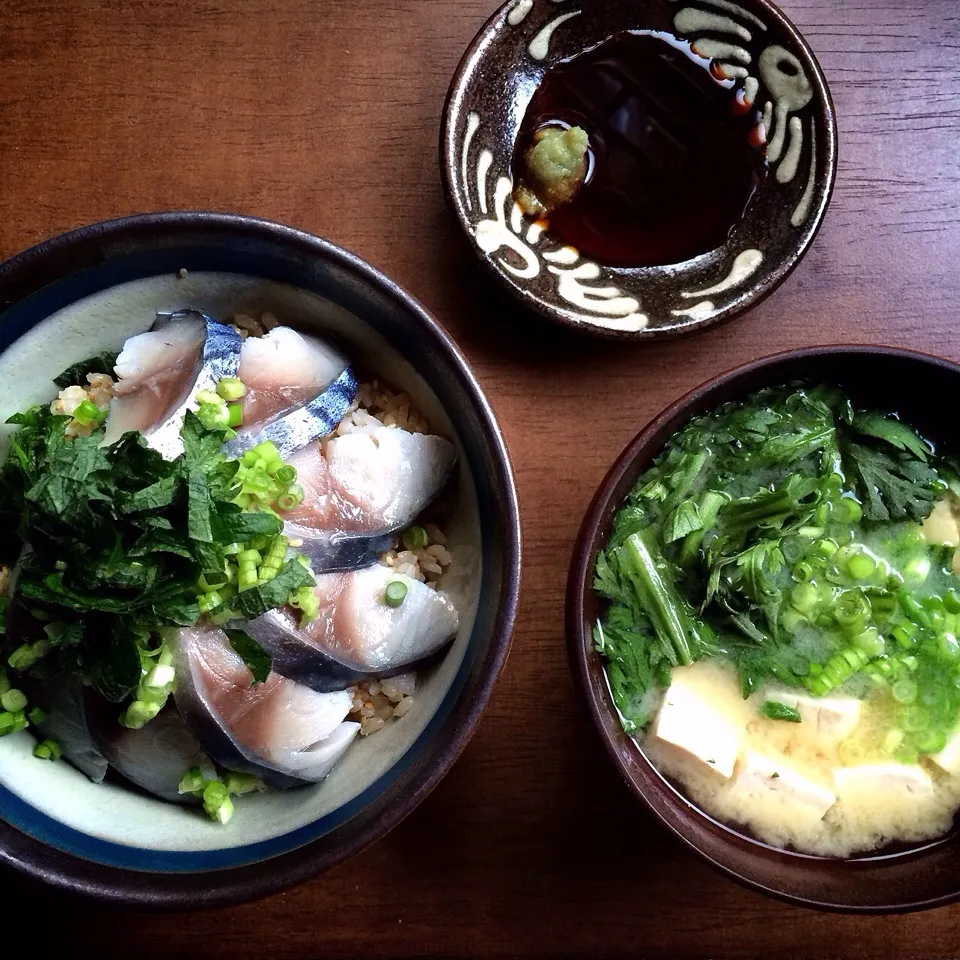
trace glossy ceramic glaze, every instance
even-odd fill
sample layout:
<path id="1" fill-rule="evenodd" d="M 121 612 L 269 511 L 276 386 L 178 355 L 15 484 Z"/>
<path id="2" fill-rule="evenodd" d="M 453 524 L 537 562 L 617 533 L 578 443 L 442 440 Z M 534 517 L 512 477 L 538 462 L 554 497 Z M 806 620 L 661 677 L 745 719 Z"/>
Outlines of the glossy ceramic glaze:
<path id="1" fill-rule="evenodd" d="M 837 137 L 833 106 L 824 76 L 804 39 L 778 9 L 764 0 L 509 0 L 484 25 L 464 55 L 450 86 L 441 135 L 441 163 L 447 199 L 479 259 L 512 294 L 545 317 L 596 334 L 632 339 L 685 332 L 730 319 L 771 293 L 798 263 L 814 239 L 830 199 L 836 171 Z M 657 32 L 682 39 L 727 86 L 731 112 L 756 114 L 753 137 L 767 159 L 767 172 L 742 217 L 722 246 L 681 263 L 646 267 L 606 267 L 552 238 L 548 225 L 525 216 L 513 200 L 512 154 L 524 114 L 544 74 L 551 67 L 626 31 Z"/>
<path id="2" fill-rule="evenodd" d="M 591 586 L 596 555 L 609 536 L 612 519 L 627 493 L 673 433 L 694 416 L 759 389 L 800 379 L 835 384 L 855 392 L 860 402 L 899 412 L 929 436 L 952 436 L 955 418 L 948 398 L 960 391 L 960 365 L 914 352 L 882 347 L 836 346 L 793 351 L 753 362 L 709 381 L 675 402 L 641 431 L 613 465 L 598 490 L 584 520 L 572 559 L 567 592 L 567 645 L 576 684 L 609 755 L 630 788 L 661 821 L 707 861 L 747 885 L 782 898 L 815 907 L 860 912 L 883 912 L 919 909 L 960 899 L 960 833 L 955 829 L 942 839 L 914 847 L 846 860 L 808 856 L 770 847 L 718 822 L 699 810 L 654 768 L 631 737 L 623 732 L 607 687 L 602 658 L 594 651 L 591 634 L 600 607 Z M 890 397 L 890 383 L 905 385 L 904 396 Z"/>
<path id="3" fill-rule="evenodd" d="M 383 834 L 414 808 L 451 765 L 473 730 L 507 654 L 516 604 L 520 562 L 518 514 L 511 470 L 500 433 L 480 389 L 459 351 L 419 303 L 371 267 L 327 242 L 283 226 L 249 218 L 199 213 L 145 215 L 91 226 L 43 243 L 0 266 L 0 413 L 52 397 L 54 371 L 146 328 L 157 309 L 199 304 L 220 316 L 269 310 L 293 326 L 335 336 L 362 365 L 409 392 L 430 420 L 457 443 L 460 465 L 454 512 L 455 537 L 464 546 L 465 575 L 455 586 L 466 625 L 438 666 L 424 678 L 425 710 L 403 731 L 399 722 L 352 748 L 328 779 L 319 785 L 246 797 L 231 824 L 222 829 L 187 809 L 168 805 L 119 784 L 93 785 L 68 765 L 33 762 L 27 733 L 3 739 L 0 749 L 0 858 L 18 869 L 57 885 L 104 898 L 160 906 L 192 906 L 223 903 L 263 894 L 322 871 Z"/>

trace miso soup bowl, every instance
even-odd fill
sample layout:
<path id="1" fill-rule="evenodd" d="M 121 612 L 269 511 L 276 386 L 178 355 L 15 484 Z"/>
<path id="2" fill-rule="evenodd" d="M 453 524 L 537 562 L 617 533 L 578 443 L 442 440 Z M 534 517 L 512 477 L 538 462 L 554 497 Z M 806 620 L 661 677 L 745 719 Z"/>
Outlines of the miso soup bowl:
<path id="1" fill-rule="evenodd" d="M 0 266 L 0 423 L 14 410 L 55 396 L 51 378 L 71 362 L 120 345 L 128 335 L 148 329 L 157 310 L 194 306 L 216 315 L 273 313 L 280 321 L 308 332 L 337 336 L 353 362 L 408 393 L 433 427 L 455 441 L 459 462 L 447 532 L 455 564 L 444 587 L 458 600 L 462 628 L 440 662 L 422 674 L 413 710 L 375 735 L 355 742 L 328 778 L 319 784 L 243 797 L 225 828 L 194 810 L 159 801 L 118 780 L 95 786 L 66 762 L 42 763 L 31 756 L 33 741 L 26 731 L 0 739 L 0 863 L 62 888 L 107 900 L 168 908 L 223 904 L 263 895 L 322 872 L 388 832 L 418 805 L 452 765 L 473 732 L 508 653 L 519 583 L 520 547 L 517 500 L 509 460 L 497 423 L 464 357 L 436 321 L 412 297 L 372 267 L 330 243 L 288 227 L 246 217 L 204 213 L 158 213 L 97 224 L 49 240 Z"/>
<path id="2" fill-rule="evenodd" d="M 593 646 L 591 632 L 601 607 L 591 587 L 596 556 L 608 538 L 614 514 L 643 471 L 647 469 L 670 436 L 694 416 L 763 388 L 798 380 L 830 383 L 854 391 L 862 402 L 897 411 L 931 436 L 950 436 L 954 426 L 951 398 L 960 393 L 960 365 L 931 356 L 895 348 L 863 346 L 824 346 L 787 352 L 746 364 L 701 385 L 671 405 L 643 429 L 621 454 L 602 482 L 585 517 L 573 555 L 568 584 L 566 606 L 568 652 L 576 685 L 607 753 L 632 792 L 643 801 L 661 823 L 710 864 L 753 889 L 806 906 L 843 911 L 870 913 L 916 910 L 960 900 L 960 833 L 955 827 L 943 838 L 910 847 L 883 850 L 851 859 L 811 856 L 774 848 L 710 817 L 698 808 L 652 765 L 636 742 L 623 732 L 607 685 L 602 659 Z M 894 393 L 891 385 L 902 385 L 902 393 Z"/>

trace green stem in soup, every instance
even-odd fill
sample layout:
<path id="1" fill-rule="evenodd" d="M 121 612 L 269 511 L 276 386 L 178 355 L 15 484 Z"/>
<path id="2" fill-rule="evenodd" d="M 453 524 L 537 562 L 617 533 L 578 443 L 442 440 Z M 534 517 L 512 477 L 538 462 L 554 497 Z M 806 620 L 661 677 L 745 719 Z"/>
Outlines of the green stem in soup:
<path id="1" fill-rule="evenodd" d="M 892 721 L 883 738 L 896 758 L 908 761 L 942 743 L 960 718 L 960 582 L 953 570 L 953 547 L 927 540 L 919 529 L 950 485 L 959 489 L 953 471 L 926 440 L 895 416 L 858 408 L 836 388 L 792 386 L 765 390 L 694 419 L 672 437 L 616 513 L 609 541 L 597 558 L 595 591 L 608 602 L 594 632 L 597 647 L 607 659 L 610 688 L 626 729 L 639 730 L 649 721 L 658 690 L 668 685 L 672 668 L 719 656 L 736 666 L 745 698 L 771 680 L 819 698 L 842 688 L 861 697 L 873 691 L 889 698 Z"/>

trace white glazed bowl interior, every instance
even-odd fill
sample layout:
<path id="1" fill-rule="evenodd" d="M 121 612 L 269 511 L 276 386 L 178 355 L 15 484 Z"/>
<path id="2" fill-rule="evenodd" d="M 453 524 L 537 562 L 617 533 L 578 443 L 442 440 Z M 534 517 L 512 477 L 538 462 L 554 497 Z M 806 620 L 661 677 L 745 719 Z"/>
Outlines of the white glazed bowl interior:
<path id="1" fill-rule="evenodd" d="M 481 559 L 477 496 L 460 444 L 442 407 L 422 376 L 361 319 L 318 295 L 280 282 L 236 274 L 191 271 L 187 276 L 161 275 L 125 283 L 88 296 L 38 323 L 0 356 L 0 421 L 31 404 L 49 402 L 57 393 L 51 379 L 70 364 L 98 352 L 119 348 L 128 336 L 149 329 L 157 311 L 195 306 L 219 318 L 239 312 L 257 316 L 269 310 L 283 323 L 309 333 L 334 332 L 346 345 L 352 361 L 408 394 L 436 431 L 452 438 L 461 453 L 452 515 L 446 531 L 455 562 L 443 584 L 461 613 L 459 634 L 439 665 L 419 675 L 415 705 L 408 715 L 368 738 L 359 738 L 324 782 L 306 787 L 245 796 L 237 804 L 234 819 L 225 827 L 213 823 L 195 808 L 178 806 L 155 799 L 120 780 L 96 785 L 66 762 L 41 762 L 32 756 L 33 736 L 26 731 L 0 739 L 0 783 L 27 804 L 70 828 L 109 842 L 159 852 L 227 850 L 260 843 L 295 831 L 342 808 L 392 768 L 424 730 L 451 687 L 466 650 L 476 614 L 481 578 Z M 252 851 L 248 863 L 261 858 Z M 4 448 L 10 428 L 4 427 Z"/>

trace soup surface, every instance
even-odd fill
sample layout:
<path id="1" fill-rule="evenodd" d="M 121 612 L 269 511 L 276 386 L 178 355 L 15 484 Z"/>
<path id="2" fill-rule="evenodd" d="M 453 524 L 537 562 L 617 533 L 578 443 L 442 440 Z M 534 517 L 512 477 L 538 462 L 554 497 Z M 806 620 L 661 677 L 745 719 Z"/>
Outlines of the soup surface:
<path id="1" fill-rule="evenodd" d="M 607 547 L 598 557 L 595 590 L 610 602 L 595 627 L 596 648 L 605 656 L 610 688 L 626 731 L 635 735 L 650 759 L 708 813 L 775 845 L 817 855 L 844 856 L 937 837 L 949 829 L 960 800 L 960 585 L 953 551 L 960 540 L 954 507 L 960 487 L 951 461 L 895 415 L 860 409 L 837 388 L 792 385 L 764 391 L 693 420 L 670 440 L 618 512 Z"/>

